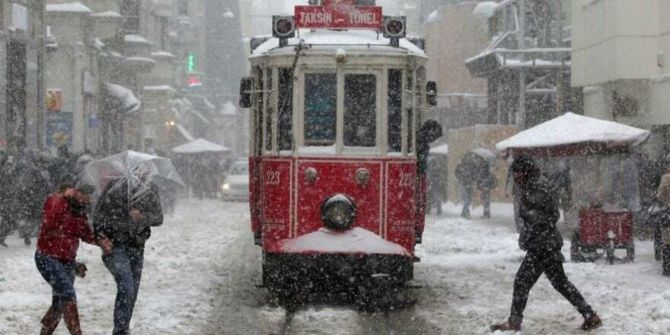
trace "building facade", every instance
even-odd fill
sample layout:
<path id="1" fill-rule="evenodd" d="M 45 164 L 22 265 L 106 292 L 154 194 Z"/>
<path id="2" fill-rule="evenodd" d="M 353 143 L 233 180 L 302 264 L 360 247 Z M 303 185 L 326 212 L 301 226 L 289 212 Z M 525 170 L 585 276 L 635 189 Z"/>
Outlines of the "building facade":
<path id="1" fill-rule="evenodd" d="M 670 114 L 667 109 L 670 104 L 670 43 L 670 23 L 666 18 L 670 13 L 670 2 L 663 0 L 629 1 L 624 0 L 572 0 L 573 42 L 572 85 L 583 88 L 584 92 L 584 110 L 586 115 L 611 120 L 649 129 L 653 132 L 649 142 L 649 148 L 653 153 L 666 155 L 670 151 L 667 143 L 670 143 Z"/>
<path id="2" fill-rule="evenodd" d="M 471 14 L 479 2 L 475 1 L 466 1 L 455 3 L 448 3 L 433 7 L 422 22 L 422 35 L 426 41 L 426 50 L 429 60 L 426 66 L 429 79 L 437 82 L 438 90 L 438 106 L 433 111 L 431 117 L 438 120 L 446 129 L 452 129 L 488 123 L 487 110 L 487 87 L 486 80 L 480 78 L 472 77 L 465 65 L 466 59 L 477 53 L 488 44 L 488 33 L 485 28 L 486 21 Z"/>
<path id="3" fill-rule="evenodd" d="M 44 119 L 44 101 L 43 96 L 44 92 L 43 77 L 46 29 L 43 18 L 45 2 L 41 0 L 33 1 L 23 0 L 5 0 L 0 2 L 0 148 L 12 152 L 21 152 L 25 147 L 43 148 L 45 136 Z"/>
<path id="4" fill-rule="evenodd" d="M 475 9 L 474 14 L 486 18 L 488 22 L 490 44 L 478 54 L 473 56 L 465 62 L 472 76 L 488 79 L 488 123 L 515 124 L 522 129 L 533 126 L 567 112 L 582 113 L 581 91 L 572 89 L 570 85 L 571 39 L 569 14 L 570 4 L 568 0 L 505 0 L 498 2 L 489 1 L 480 3 Z"/>

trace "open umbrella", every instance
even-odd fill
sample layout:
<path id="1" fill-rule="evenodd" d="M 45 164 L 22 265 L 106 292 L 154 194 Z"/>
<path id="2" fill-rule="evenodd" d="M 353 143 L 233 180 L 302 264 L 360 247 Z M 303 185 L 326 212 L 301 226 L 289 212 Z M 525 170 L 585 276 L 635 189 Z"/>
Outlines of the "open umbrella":
<path id="1" fill-rule="evenodd" d="M 471 153 L 481 158 L 491 165 L 491 163 L 495 164 L 496 158 L 496 154 L 490 150 L 482 147 L 479 147 L 474 149 L 470 150 Z"/>
<path id="2" fill-rule="evenodd" d="M 161 190 L 185 186 L 171 161 L 167 158 L 134 151 L 126 151 L 121 153 L 109 156 L 89 163 L 85 166 L 79 183 L 95 187 L 94 198 L 98 198 L 104 191 L 122 187 L 127 188 L 129 205 L 138 201 L 150 191 L 150 184 L 155 184 Z"/>

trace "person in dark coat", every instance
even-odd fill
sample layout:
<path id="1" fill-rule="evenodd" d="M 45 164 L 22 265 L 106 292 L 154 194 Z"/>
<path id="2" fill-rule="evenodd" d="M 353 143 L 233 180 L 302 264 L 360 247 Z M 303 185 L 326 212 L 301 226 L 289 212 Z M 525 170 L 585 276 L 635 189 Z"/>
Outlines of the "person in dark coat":
<path id="1" fill-rule="evenodd" d="M 81 334 L 74 284 L 75 278 L 75 273 L 81 277 L 85 276 L 86 266 L 75 261 L 80 239 L 89 244 L 98 244 L 106 253 L 112 249 L 108 240 L 104 239 L 96 241 L 87 220 L 87 206 L 89 202 L 89 196 L 93 189 L 84 187 L 76 188 L 68 187 L 62 192 L 52 193 L 45 201 L 43 211 L 43 220 L 38 239 L 35 260 L 38 271 L 52 288 L 53 294 L 52 304 L 42 319 L 41 335 L 52 335 L 63 317 L 70 334 Z"/>
<path id="2" fill-rule="evenodd" d="M 520 331 L 529 291 L 543 273 L 547 276 L 553 287 L 567 299 L 585 317 L 581 328 L 586 331 L 602 326 L 601 320 L 574 285 L 570 282 L 565 274 L 562 264 L 564 260 L 561 250 L 563 239 L 555 226 L 559 218 L 558 200 L 555 188 L 549 180 L 542 175 L 532 159 L 526 156 L 520 156 L 514 160 L 511 167 L 515 182 L 520 186 L 521 193 L 520 206 L 520 214 L 525 226 L 519 237 L 519 246 L 527 252 L 515 277 L 513 299 L 509 321 L 491 326 L 491 331 Z"/>
<path id="3" fill-rule="evenodd" d="M 8 156 L 4 151 L 0 151 L 0 185 L 4 185 L 0 192 L 0 245 L 7 247 L 5 240 L 8 235 L 16 228 L 17 224 L 16 220 L 15 201 L 17 193 L 16 184 L 13 179 L 13 168 Z"/>
<path id="4" fill-rule="evenodd" d="M 483 218 L 491 218 L 491 191 L 497 187 L 497 179 L 493 173 L 492 173 L 490 164 L 488 162 L 484 162 L 480 167 L 480 173 L 476 181 L 477 187 L 480 193 L 483 207 Z"/>
<path id="5" fill-rule="evenodd" d="M 26 245 L 30 245 L 31 239 L 37 232 L 40 225 L 42 214 L 42 206 L 47 197 L 52 190 L 51 178 L 47 168 L 48 162 L 48 158 L 35 149 L 27 149 L 21 161 L 18 165 L 17 173 L 20 186 L 20 193 L 18 196 L 23 223 L 19 232 Z"/>
<path id="6" fill-rule="evenodd" d="M 416 224 L 415 229 L 415 243 L 421 243 L 425 224 L 426 202 L 428 187 L 428 183 L 426 174 L 428 167 L 428 159 L 430 151 L 430 144 L 443 135 L 442 126 L 436 120 L 428 119 L 417 132 L 416 136 L 417 154 L 417 174 L 416 178 L 417 192 L 415 220 Z"/>
<path id="7" fill-rule="evenodd" d="M 114 326 L 113 335 L 122 335 L 129 334 L 129 327 L 141 280 L 143 265 L 145 244 L 151 235 L 151 227 L 158 226 L 163 223 L 163 217 L 158 187 L 152 182 L 148 180 L 147 173 L 140 171 L 136 171 L 137 181 L 133 176 L 119 180 L 111 181 L 102 194 L 93 216 L 93 223 L 95 234 L 99 238 L 109 238 L 113 244 L 111 252 L 102 257 L 103 262 L 114 278 L 117 286 L 117 292 L 114 311 Z"/>
<path id="8" fill-rule="evenodd" d="M 470 218 L 470 210 L 474 188 L 474 186 L 477 180 L 478 168 L 472 153 L 466 153 L 461 159 L 457 165 L 455 172 L 455 176 L 459 182 L 460 195 L 463 202 L 463 206 L 460 217 L 468 219 Z"/>

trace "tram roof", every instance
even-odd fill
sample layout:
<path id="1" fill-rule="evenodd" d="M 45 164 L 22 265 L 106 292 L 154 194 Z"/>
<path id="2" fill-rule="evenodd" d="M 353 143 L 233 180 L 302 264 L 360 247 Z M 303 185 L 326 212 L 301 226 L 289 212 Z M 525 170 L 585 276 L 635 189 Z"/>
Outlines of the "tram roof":
<path id="1" fill-rule="evenodd" d="M 409 55 L 427 58 L 426 53 L 421 49 L 406 39 L 401 39 L 399 48 L 390 46 L 390 39 L 386 38 L 374 31 L 364 30 L 348 30 L 344 31 L 328 30 L 316 30 L 302 29 L 297 37 L 288 40 L 288 46 L 281 48 L 279 46 L 279 39 L 275 38 L 270 39 L 259 46 L 253 51 L 251 57 L 258 57 L 269 54 L 280 54 L 285 52 L 293 54 L 296 52 L 294 48 L 301 40 L 312 49 L 320 50 L 357 49 L 362 47 L 384 53 L 408 54 Z"/>

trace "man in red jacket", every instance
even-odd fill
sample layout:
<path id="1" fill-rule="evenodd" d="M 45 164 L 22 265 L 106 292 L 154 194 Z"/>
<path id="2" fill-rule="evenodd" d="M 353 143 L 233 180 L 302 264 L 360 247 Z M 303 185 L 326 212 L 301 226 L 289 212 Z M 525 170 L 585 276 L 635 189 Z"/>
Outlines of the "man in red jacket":
<path id="1" fill-rule="evenodd" d="M 85 186 L 77 188 L 69 187 L 62 192 L 49 195 L 44 204 L 42 224 L 38 239 L 35 260 L 38 270 L 52 288 L 53 292 L 52 305 L 42 319 L 43 326 L 40 335 L 53 334 L 61 318 L 65 320 L 66 325 L 71 334 L 81 334 L 74 287 L 75 272 L 82 277 L 86 267 L 75 262 L 76 255 L 80 239 L 90 244 L 98 244 L 106 254 L 111 250 L 111 244 L 108 239 L 102 238 L 96 241 L 92 230 L 87 221 L 87 209 L 93 189 Z"/>

